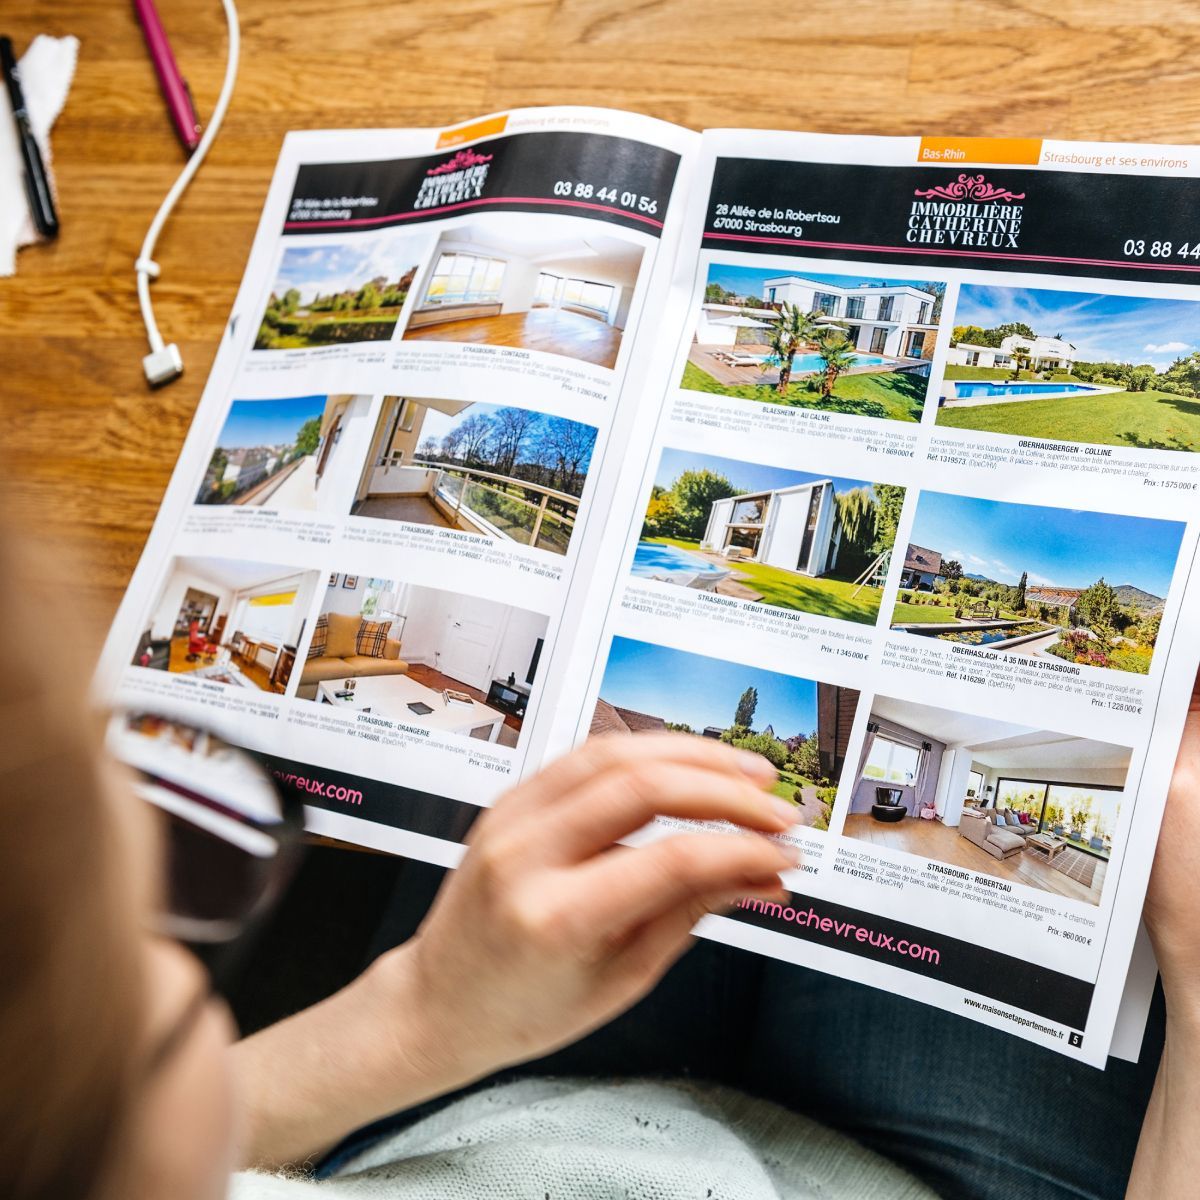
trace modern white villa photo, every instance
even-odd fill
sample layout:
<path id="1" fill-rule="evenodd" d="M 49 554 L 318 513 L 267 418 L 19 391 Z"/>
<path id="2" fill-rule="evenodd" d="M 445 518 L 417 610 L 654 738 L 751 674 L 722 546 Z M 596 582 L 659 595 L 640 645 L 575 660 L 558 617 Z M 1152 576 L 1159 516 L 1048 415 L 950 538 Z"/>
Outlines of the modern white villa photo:
<path id="1" fill-rule="evenodd" d="M 918 498 L 891 620 L 892 632 L 944 643 L 986 646 L 989 651 L 1140 674 L 1149 673 L 1185 529 L 1184 522 L 989 500 L 923 490 Z"/>
<path id="2" fill-rule="evenodd" d="M 692 390 L 773 403 L 903 421 L 919 421 L 928 389 L 931 360 L 936 346 L 946 284 L 939 282 L 830 274 L 805 263 L 787 269 L 742 267 L 715 261 L 710 265 L 680 386 Z"/>
<path id="3" fill-rule="evenodd" d="M 964 284 L 960 290 L 939 398 L 937 424 L 953 428 L 1145 449 L 1200 451 L 1200 304 L 1193 300 Z"/>
<path id="4" fill-rule="evenodd" d="M 275 694 L 286 693 L 293 672 L 298 649 L 318 585 L 319 573 L 280 565 L 207 557 L 180 557 L 173 560 L 133 652 L 132 665 Z"/>
<path id="5" fill-rule="evenodd" d="M 469 737 L 509 747 L 516 747 L 542 662 L 549 617 L 490 599 L 392 580 L 342 573 L 330 574 L 300 671 L 297 697 L 348 711 L 369 712 L 391 720 L 426 728 L 431 734 Z"/>
<path id="6" fill-rule="evenodd" d="M 905 490 L 900 486 L 795 471 L 666 447 L 662 451 L 631 569 L 634 577 L 839 619 L 874 625 L 878 615 Z"/>
<path id="7" fill-rule="evenodd" d="M 370 396 L 313 395 L 272 399 L 234 400 L 218 437 L 196 497 L 196 504 L 280 508 L 333 512 L 340 506 L 347 471 L 359 453 L 371 402 Z"/>
<path id="8" fill-rule="evenodd" d="M 844 836 L 1093 905 L 1099 904 L 1117 827 L 1132 753 L 1128 747 L 877 695 L 872 706 L 843 828 Z"/>
<path id="9" fill-rule="evenodd" d="M 351 508 L 353 516 L 454 529 L 480 534 L 500 544 L 517 544 L 565 555 L 573 533 L 597 435 L 594 426 L 528 409 L 457 400 L 385 396 Z"/>
<path id="10" fill-rule="evenodd" d="M 565 356 L 607 368 L 615 367 L 642 265 L 643 249 L 638 242 L 599 231 L 596 224 L 576 217 L 499 213 L 453 227 L 442 234 L 403 335 L 406 340 L 476 343 L 517 348 Z"/>

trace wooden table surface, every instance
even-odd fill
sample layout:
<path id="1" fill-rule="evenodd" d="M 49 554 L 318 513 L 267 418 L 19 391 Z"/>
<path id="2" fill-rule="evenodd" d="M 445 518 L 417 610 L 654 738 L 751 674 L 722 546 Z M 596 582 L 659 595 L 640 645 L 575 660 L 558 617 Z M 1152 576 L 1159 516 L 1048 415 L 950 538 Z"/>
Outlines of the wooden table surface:
<path id="1" fill-rule="evenodd" d="M 184 353 L 188 373 L 164 391 L 148 391 L 139 362 L 145 348 L 131 270 L 146 224 L 182 161 L 128 0 L 27 0 L 0 15 L 19 52 L 39 32 L 77 35 L 82 42 L 76 82 L 52 138 L 64 232 L 55 244 L 21 251 L 16 278 L 0 280 L 0 467 L 23 525 L 74 554 L 84 569 L 73 598 L 82 627 L 102 633 L 135 564 L 194 410 L 241 274 L 280 141 L 289 128 L 439 125 L 517 105 L 576 103 L 629 108 L 697 128 L 721 125 L 892 134 L 941 133 L 1200 143 L 1200 7 L 1191 0 L 892 0 L 810 0 L 742 10 L 725 0 L 339 0 L 241 0 L 244 60 L 228 123 L 157 250 L 164 278 L 154 291 L 159 324 Z M 212 107 L 224 67 L 225 25 L 218 0 L 160 0 L 160 10 L 202 115 Z"/>

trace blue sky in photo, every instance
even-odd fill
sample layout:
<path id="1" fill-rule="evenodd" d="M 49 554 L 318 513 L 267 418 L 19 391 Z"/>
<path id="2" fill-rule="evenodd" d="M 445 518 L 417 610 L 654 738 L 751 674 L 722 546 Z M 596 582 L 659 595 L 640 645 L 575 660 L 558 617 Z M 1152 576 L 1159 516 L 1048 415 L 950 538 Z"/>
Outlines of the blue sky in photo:
<path id="1" fill-rule="evenodd" d="M 907 286 L 922 289 L 922 282 L 868 274 L 846 275 L 814 272 L 803 268 L 789 269 L 778 268 L 766 269 L 736 266 L 720 263 L 712 263 L 709 268 L 707 283 L 717 283 L 726 290 L 744 296 L 751 295 L 763 299 L 763 284 L 765 280 L 791 275 L 842 288 L 852 288 L 866 285 Z"/>
<path id="2" fill-rule="evenodd" d="M 1041 336 L 1061 335 L 1076 348 L 1078 360 L 1087 362 L 1106 361 L 1152 364 L 1162 370 L 1177 358 L 1200 348 L 1200 304 L 1193 301 L 1156 298 L 1133 298 L 1089 293 L 974 285 L 963 285 L 952 324 L 990 328 L 1010 322 L 1024 322 Z"/>
<path id="3" fill-rule="evenodd" d="M 271 446 L 293 442 L 301 426 L 308 420 L 322 415 L 327 398 L 324 394 L 282 399 L 254 400 L 234 400 L 216 444 L 226 450 L 244 447 Z"/>
<path id="4" fill-rule="evenodd" d="M 429 437 L 439 442 L 453 429 L 474 416 L 492 417 L 506 407 L 512 407 L 473 402 L 457 414 L 451 415 L 429 407 L 422 421 L 418 443 L 422 445 Z M 546 413 L 534 413 L 538 420 L 528 433 L 522 451 L 522 458 L 529 460 L 539 432 L 549 418 Z M 589 469 L 591 453 L 580 464 L 579 471 L 584 474 Z M 594 440 L 597 432 L 595 428 L 585 425 L 590 431 Z"/>
<path id="5" fill-rule="evenodd" d="M 770 724 L 778 737 L 786 738 L 798 734 L 809 735 L 816 727 L 816 685 L 813 681 L 620 637 L 614 637 L 599 696 L 608 703 L 676 723 L 685 723 L 698 731 L 707 726 L 726 727 L 732 723 L 738 700 L 746 687 L 755 686 L 759 696 L 753 727 L 760 731 Z"/>
<path id="6" fill-rule="evenodd" d="M 418 259 L 411 242 L 397 238 L 380 238 L 371 240 L 315 246 L 307 245 L 286 247 L 272 291 L 280 296 L 290 288 L 296 288 L 300 293 L 302 303 L 309 303 L 318 296 L 359 289 L 365 282 L 381 276 L 392 282 L 417 265 Z"/>
<path id="7" fill-rule="evenodd" d="M 789 470 L 697 453 L 664 448 L 654 483 L 667 489 L 683 471 L 706 469 L 725 476 L 742 494 L 779 489 L 804 484 L 820 479 L 831 479 L 836 493 L 842 493 L 858 487 L 872 487 L 868 481 Z"/>
<path id="8" fill-rule="evenodd" d="M 1023 571 L 1031 584 L 1084 589 L 1102 578 L 1113 587 L 1128 583 L 1160 597 L 1167 597 L 1185 526 L 1179 522 L 1002 502 L 928 492 L 921 493 L 909 541 L 960 562 L 966 574 L 983 575 L 1004 584 L 1017 584 Z"/>

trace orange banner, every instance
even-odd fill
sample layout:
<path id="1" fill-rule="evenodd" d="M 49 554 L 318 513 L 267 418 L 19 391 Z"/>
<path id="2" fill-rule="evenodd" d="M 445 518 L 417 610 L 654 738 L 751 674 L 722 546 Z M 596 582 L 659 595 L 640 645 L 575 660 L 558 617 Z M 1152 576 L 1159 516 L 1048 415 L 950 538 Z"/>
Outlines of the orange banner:
<path id="1" fill-rule="evenodd" d="M 507 114 L 444 131 L 438 136 L 436 148 L 441 149 L 491 136 L 503 132 L 507 122 Z"/>
<path id="2" fill-rule="evenodd" d="M 918 153 L 918 161 L 924 163 L 961 164 L 1020 164 L 1035 165 L 1039 163 L 1042 145 L 1041 139 L 1025 138 L 953 137 L 922 137 Z"/>

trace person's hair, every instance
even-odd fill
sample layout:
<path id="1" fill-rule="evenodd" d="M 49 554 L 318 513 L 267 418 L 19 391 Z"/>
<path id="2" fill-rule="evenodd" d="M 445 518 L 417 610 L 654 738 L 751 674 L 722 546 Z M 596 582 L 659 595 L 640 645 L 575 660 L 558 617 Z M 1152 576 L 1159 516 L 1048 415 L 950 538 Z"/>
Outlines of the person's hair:
<path id="1" fill-rule="evenodd" d="M 9 1200 L 109 1200 L 129 1193 L 121 1181 L 130 1131 L 136 1111 L 146 994 L 138 918 L 141 885 L 131 867 L 128 822 L 116 820 L 119 800 L 102 764 L 98 720 L 85 711 L 85 694 L 94 666 L 90 639 L 50 595 L 69 586 L 55 571 L 14 540 L 0 512 L 0 659 L 4 664 L 6 687 L 0 702 L 0 1053 L 0 1166 Z"/>

